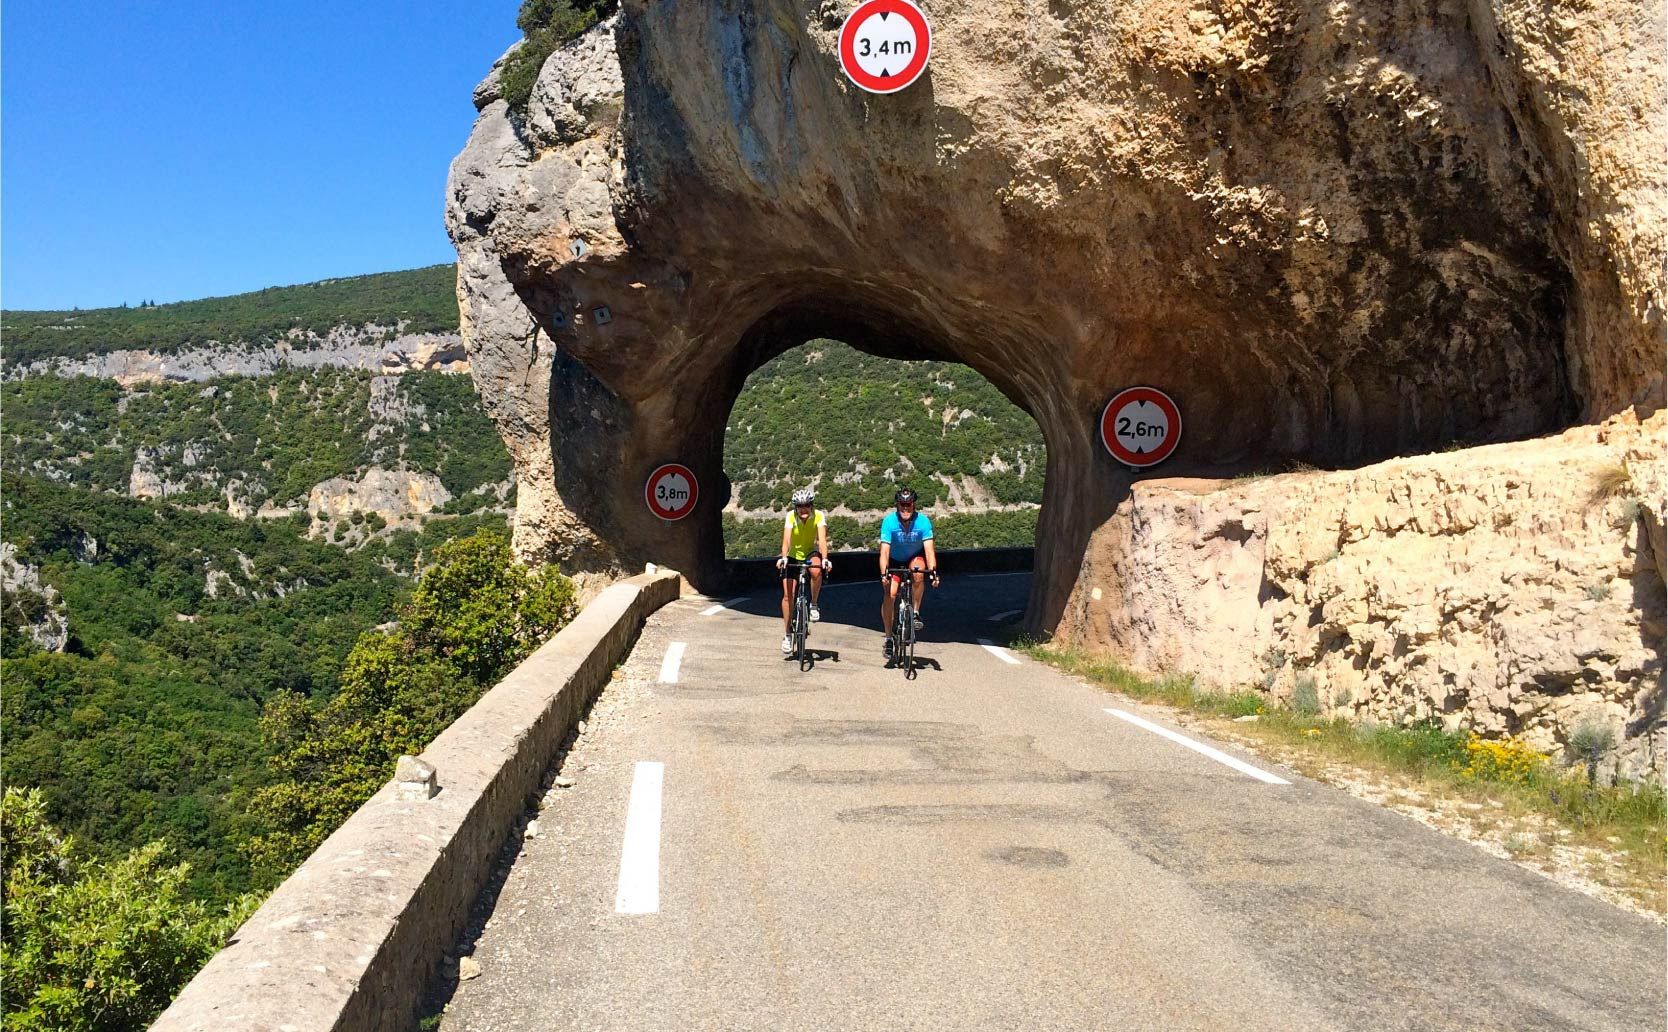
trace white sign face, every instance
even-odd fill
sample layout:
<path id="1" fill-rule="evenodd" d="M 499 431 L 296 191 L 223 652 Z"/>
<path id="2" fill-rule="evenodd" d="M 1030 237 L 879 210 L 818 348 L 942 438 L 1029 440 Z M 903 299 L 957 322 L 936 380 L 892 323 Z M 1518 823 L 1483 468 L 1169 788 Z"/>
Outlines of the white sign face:
<path id="1" fill-rule="evenodd" d="M 1124 449 L 1131 453 L 1138 454 L 1152 451 L 1168 437 L 1170 429 L 1168 417 L 1155 405 L 1141 401 L 1130 401 L 1114 413 L 1115 436 Z"/>
<path id="2" fill-rule="evenodd" d="M 903 17 L 889 17 L 883 14 L 872 14 L 857 26 L 854 38 L 854 56 L 859 66 L 868 74 L 877 78 L 887 78 L 900 71 L 910 63 L 917 48 L 921 46 L 912 25 Z"/>
<path id="3" fill-rule="evenodd" d="M 839 49 L 842 68 L 854 83 L 869 92 L 890 93 L 903 89 L 916 80 L 925 69 L 931 48 L 931 31 L 921 11 L 908 0 L 866 0 L 850 15 L 841 30 Z"/>

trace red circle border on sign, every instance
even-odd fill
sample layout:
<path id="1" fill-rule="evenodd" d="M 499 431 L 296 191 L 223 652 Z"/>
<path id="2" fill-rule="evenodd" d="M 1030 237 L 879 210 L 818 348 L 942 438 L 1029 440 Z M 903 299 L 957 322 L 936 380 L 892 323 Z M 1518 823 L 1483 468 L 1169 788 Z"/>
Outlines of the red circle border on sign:
<path id="1" fill-rule="evenodd" d="M 911 85 L 925 69 L 932 46 L 931 31 L 923 13 L 910 0 L 866 0 L 848 17 L 841 30 L 839 49 L 841 67 L 849 79 L 871 93 L 886 94 L 897 92 Z M 916 31 L 917 40 L 925 41 L 910 62 L 902 71 L 884 78 L 866 73 L 857 62 L 854 41 L 858 27 L 873 14 L 895 13 L 909 21 Z M 887 86 L 887 82 L 900 79 L 899 85 Z"/>
<path id="2" fill-rule="evenodd" d="M 651 512 L 659 518 L 670 522 L 682 519 L 692 512 L 699 497 L 698 480 L 689 468 L 679 463 L 667 463 L 659 466 L 651 472 L 645 483 L 645 501 Z M 668 473 L 681 473 L 689 483 L 691 498 L 682 512 L 672 515 L 661 509 L 656 503 L 653 496 L 653 487 L 656 481 Z"/>
<path id="3" fill-rule="evenodd" d="M 1153 466 L 1169 457 L 1174 451 L 1181 437 L 1181 419 L 1178 405 L 1166 394 L 1152 387 L 1137 386 L 1118 391 L 1107 403 L 1100 418 L 1100 437 L 1108 452 L 1119 462 L 1138 469 Z M 1148 453 L 1137 455 L 1123 449 L 1109 424 L 1114 412 L 1130 402 L 1142 400 L 1156 404 L 1169 420 L 1172 430 L 1159 447 Z"/>

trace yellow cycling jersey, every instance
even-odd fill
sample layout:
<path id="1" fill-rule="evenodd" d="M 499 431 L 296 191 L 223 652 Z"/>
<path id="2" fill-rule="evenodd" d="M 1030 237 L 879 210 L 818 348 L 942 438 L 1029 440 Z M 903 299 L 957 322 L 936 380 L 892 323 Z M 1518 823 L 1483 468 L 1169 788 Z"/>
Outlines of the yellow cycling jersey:
<path id="1" fill-rule="evenodd" d="M 820 509 L 813 509 L 812 515 L 804 520 L 799 519 L 796 512 L 790 510 L 786 516 L 785 527 L 789 533 L 790 550 L 789 557 L 796 561 L 805 561 L 818 547 L 818 530 L 826 525 L 826 518 Z"/>

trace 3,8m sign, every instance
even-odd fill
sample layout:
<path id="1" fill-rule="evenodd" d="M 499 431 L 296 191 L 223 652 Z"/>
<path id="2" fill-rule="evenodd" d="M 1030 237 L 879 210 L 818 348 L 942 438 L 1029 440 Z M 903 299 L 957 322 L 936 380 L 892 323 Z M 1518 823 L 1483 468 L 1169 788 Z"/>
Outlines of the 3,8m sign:
<path id="1" fill-rule="evenodd" d="M 645 498 L 648 508 L 659 518 L 669 521 L 680 520 L 692 511 L 698 498 L 698 483 L 693 473 L 685 466 L 675 463 L 667 463 L 656 468 L 649 476 L 645 485 Z"/>

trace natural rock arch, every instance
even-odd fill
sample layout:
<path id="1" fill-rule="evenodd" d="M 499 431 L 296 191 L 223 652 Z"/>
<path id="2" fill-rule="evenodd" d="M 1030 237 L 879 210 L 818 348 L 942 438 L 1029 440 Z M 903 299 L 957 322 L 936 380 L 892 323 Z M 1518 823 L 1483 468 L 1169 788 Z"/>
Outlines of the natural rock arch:
<path id="1" fill-rule="evenodd" d="M 1094 416 L 1114 388 L 1138 382 L 1166 387 L 1187 411 L 1187 436 L 1164 474 L 1220 475 L 1288 460 L 1345 465 L 1462 442 L 1521 438 L 1661 399 L 1662 219 L 1628 199 L 1662 187 L 1663 158 L 1645 143 L 1664 102 L 1660 68 L 1600 42 L 1615 30 L 1661 42 L 1649 12 L 1622 4 L 1557 12 L 1574 30 L 1546 33 L 1544 4 L 1334 5 L 1248 0 L 1227 13 L 1186 12 L 1170 3 L 926 4 L 937 42 L 928 75 L 904 93 L 876 98 L 852 89 L 837 72 L 832 42 L 846 5 L 770 0 L 664 5 L 625 0 L 621 14 L 547 60 L 526 115 L 508 112 L 491 75 L 476 92 L 481 115 L 448 183 L 448 226 L 459 249 L 459 293 L 473 373 L 518 465 L 517 549 L 583 571 L 666 562 L 706 588 L 720 573 L 719 484 L 725 413 L 746 375 L 768 356 L 813 336 L 830 335 L 888 356 L 901 347 L 970 364 L 1038 419 L 1050 451 L 1031 623 L 1052 629 L 1077 584 L 1097 578 L 1088 541 L 1106 525 L 1132 481 L 1093 441 Z M 683 524 L 661 524 L 642 505 L 643 476 L 667 459 L 690 463 L 708 485 L 708 500 Z"/>

